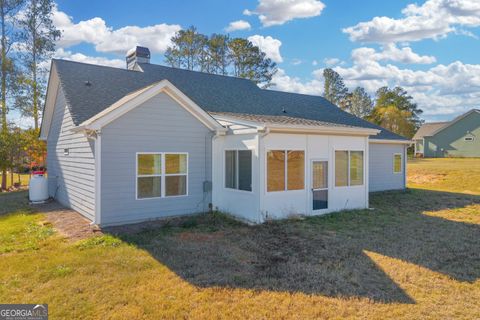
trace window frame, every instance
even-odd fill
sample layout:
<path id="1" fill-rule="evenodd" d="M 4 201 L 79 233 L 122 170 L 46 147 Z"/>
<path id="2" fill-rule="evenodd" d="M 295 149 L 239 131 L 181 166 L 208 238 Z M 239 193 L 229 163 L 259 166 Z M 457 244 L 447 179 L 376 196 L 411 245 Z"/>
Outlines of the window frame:
<path id="1" fill-rule="evenodd" d="M 365 150 L 353 149 L 334 149 L 333 152 L 333 168 L 332 172 L 333 178 L 333 188 L 348 188 L 365 187 L 366 185 L 365 179 L 366 181 L 365 172 L 366 167 L 365 154 Z M 337 186 L 336 183 L 336 152 L 339 151 L 347 152 L 347 185 L 343 186 Z M 350 158 L 351 160 L 350 153 L 353 152 L 362 152 L 362 184 L 356 185 L 351 185 L 351 175 Z"/>
<path id="2" fill-rule="evenodd" d="M 307 161 L 305 149 L 293 149 L 295 148 L 290 149 L 274 148 L 270 148 L 265 150 L 265 171 L 264 169 L 265 175 L 265 192 L 267 193 L 292 192 L 296 192 L 305 191 L 306 187 L 307 167 Z M 280 151 L 284 152 L 285 157 L 284 166 L 284 190 L 280 190 L 270 191 L 268 189 L 268 153 L 272 151 Z M 304 165 L 303 172 L 303 189 L 298 189 L 288 190 L 288 151 L 303 152 L 303 167 Z"/>
<path id="3" fill-rule="evenodd" d="M 136 152 L 135 157 L 135 200 L 144 200 L 159 199 L 170 198 L 187 197 L 189 194 L 189 152 Z M 138 178 L 142 177 L 160 177 L 161 181 L 161 192 L 159 197 L 154 197 L 138 198 Z M 138 155 L 148 155 L 150 154 L 155 155 L 160 155 L 161 163 L 161 174 L 141 175 L 138 174 Z M 165 159 L 167 154 L 182 155 L 186 155 L 186 172 L 182 173 L 166 174 L 166 164 Z M 166 195 L 166 176 L 186 176 L 186 193 L 181 195 Z"/>
<path id="4" fill-rule="evenodd" d="M 230 191 L 239 192 L 253 193 L 253 149 L 225 149 L 223 153 L 223 188 Z M 251 155 L 250 159 L 251 165 L 250 177 L 251 181 L 251 190 L 245 190 L 239 189 L 238 184 L 239 186 L 239 172 L 240 168 L 239 163 L 239 151 L 250 151 Z M 227 152 L 233 152 L 231 151 L 235 152 L 235 180 L 236 188 L 231 188 L 226 186 L 227 182 L 226 165 L 226 156 Z"/>
<path id="5" fill-rule="evenodd" d="M 403 172 L 403 158 L 402 153 L 394 153 L 393 156 L 393 167 L 392 169 L 394 174 L 402 174 Z M 400 171 L 395 171 L 395 158 L 397 155 L 400 156 Z"/>
<path id="6" fill-rule="evenodd" d="M 465 142 L 473 142 L 475 139 L 475 137 L 471 136 L 465 136 L 464 139 Z"/>

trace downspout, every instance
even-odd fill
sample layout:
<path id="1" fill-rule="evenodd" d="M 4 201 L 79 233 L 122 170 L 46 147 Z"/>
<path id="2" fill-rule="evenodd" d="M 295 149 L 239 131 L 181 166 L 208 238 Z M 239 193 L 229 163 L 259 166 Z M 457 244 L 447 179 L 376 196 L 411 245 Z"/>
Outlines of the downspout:
<path id="1" fill-rule="evenodd" d="M 369 203 L 369 183 L 370 177 L 369 166 L 370 162 L 369 157 L 370 159 L 369 146 L 369 136 L 365 137 L 366 143 L 365 150 L 366 148 L 365 156 L 366 154 L 366 159 L 364 162 L 364 170 L 366 174 L 364 175 L 365 183 L 365 189 L 366 205 L 366 209 L 370 208 Z"/>
<path id="2" fill-rule="evenodd" d="M 218 168 L 216 161 L 217 161 L 215 153 L 216 151 L 215 141 L 221 136 L 225 135 L 226 133 L 222 131 L 217 131 L 212 135 L 211 140 L 211 191 L 211 206 L 213 211 L 215 207 L 214 198 L 214 193 L 215 185 L 214 187 L 215 179 L 215 174 L 217 174 L 213 171 L 217 169 L 214 168 Z"/>
<path id="3" fill-rule="evenodd" d="M 101 130 L 96 130 L 95 133 L 95 178 L 95 216 L 94 220 L 92 224 L 101 225 Z"/>
<path id="4" fill-rule="evenodd" d="M 266 164 L 264 156 L 265 154 L 263 144 L 263 138 L 269 134 L 270 132 L 269 128 L 265 127 L 257 129 L 257 141 L 259 174 L 259 178 L 258 189 L 259 187 L 258 196 L 258 222 L 261 223 L 265 222 L 264 211 L 263 213 L 265 192 L 266 184 L 265 186 L 266 180 Z M 265 165 L 265 170 L 261 171 L 262 164 Z"/>

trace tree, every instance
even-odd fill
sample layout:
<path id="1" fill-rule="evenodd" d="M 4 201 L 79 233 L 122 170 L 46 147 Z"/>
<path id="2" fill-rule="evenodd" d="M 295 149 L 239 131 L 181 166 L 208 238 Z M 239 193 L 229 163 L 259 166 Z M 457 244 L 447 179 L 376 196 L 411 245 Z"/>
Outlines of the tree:
<path id="1" fill-rule="evenodd" d="M 10 129 L 9 158 L 11 183 L 12 187 L 14 184 L 14 171 L 19 172 L 28 165 L 27 154 L 28 142 L 27 138 L 26 131 L 18 127 L 13 127 Z"/>
<path id="2" fill-rule="evenodd" d="M 273 76 L 277 71 L 276 64 L 266 57 L 266 54 L 248 40 L 240 38 L 231 39 L 226 35 L 214 34 L 209 37 L 198 33 L 195 27 L 190 27 L 189 29 L 178 31 L 171 40 L 172 44 L 167 50 L 165 54 L 166 62 L 173 67 L 184 68 L 190 70 L 197 70 L 209 73 L 225 75 L 232 74 L 235 76 L 249 79 L 268 88 L 270 84 Z"/>
<path id="3" fill-rule="evenodd" d="M 365 90 L 365 89 L 361 87 L 356 87 L 353 92 L 347 95 L 348 105 L 348 111 L 352 114 L 358 117 L 363 118 L 367 117 L 371 113 L 373 106 L 373 102 L 369 94 Z"/>
<path id="4" fill-rule="evenodd" d="M 54 5 L 54 1 L 50 0 L 29 0 L 26 5 L 19 25 L 22 30 L 22 54 L 26 69 L 25 76 L 22 82 L 24 89 L 23 99 L 19 99 L 17 105 L 24 115 L 33 117 L 35 129 L 38 130 L 39 126 L 40 110 L 39 106 L 42 101 L 43 93 L 45 90 L 45 75 L 46 69 L 42 68 L 42 64 L 50 58 L 55 49 L 55 41 L 60 37 L 61 33 L 54 25 L 52 19 L 52 12 Z"/>
<path id="5" fill-rule="evenodd" d="M 277 72 L 276 63 L 272 62 L 271 59 L 267 58 L 265 53 L 260 50 L 257 46 L 253 45 L 249 40 L 241 38 L 235 38 L 230 41 L 228 45 L 230 53 L 229 56 L 231 60 L 233 69 L 233 76 L 249 79 L 258 84 L 262 84 L 264 88 L 270 86 L 273 75 Z"/>
<path id="6" fill-rule="evenodd" d="M 207 69 L 206 67 L 206 72 L 223 75 L 228 75 L 228 67 L 230 63 L 229 58 L 229 50 L 228 46 L 230 38 L 226 35 L 218 34 L 212 34 L 207 42 L 207 47 L 209 59 L 209 64 Z"/>
<path id="7" fill-rule="evenodd" d="M 408 95 L 407 91 L 400 87 L 396 87 L 392 89 L 385 87 L 377 89 L 375 105 L 371 114 L 367 119 L 373 122 L 407 138 L 411 138 L 422 122 L 422 121 L 419 117 L 422 112 L 413 101 L 412 97 Z"/>
<path id="8" fill-rule="evenodd" d="M 414 134 L 416 130 L 415 124 L 411 121 L 412 115 L 411 111 L 406 110 L 402 110 L 394 105 L 385 106 L 375 107 L 372 112 L 372 114 L 367 118 L 371 121 L 393 132 L 406 137 L 411 138 Z"/>
<path id="9" fill-rule="evenodd" d="M 348 90 L 345 85 L 341 76 L 331 68 L 327 68 L 323 70 L 324 82 L 324 98 L 336 105 L 337 105 L 343 109 L 348 109 L 348 98 L 347 100 Z"/>
<path id="10" fill-rule="evenodd" d="M 167 63 L 174 67 L 187 69 L 188 70 L 201 70 L 205 60 L 204 54 L 207 41 L 207 37 L 199 33 L 195 27 L 192 26 L 187 29 L 178 31 L 172 39 L 172 46 L 166 49 L 165 58 Z"/>
<path id="11" fill-rule="evenodd" d="M 421 125 L 422 121 L 421 122 L 420 116 L 423 112 L 423 110 L 419 109 L 416 103 L 413 102 L 413 98 L 402 88 L 398 86 L 390 90 L 388 87 L 382 87 L 377 90 L 376 94 L 376 98 L 375 107 L 377 108 L 392 106 L 396 106 L 400 110 L 407 111 L 411 114 L 409 119 L 414 125 L 417 129 Z"/>
<path id="12" fill-rule="evenodd" d="M 7 96 L 14 91 L 17 83 L 17 71 L 13 60 L 9 53 L 12 45 L 17 39 L 17 34 L 14 27 L 15 17 L 22 5 L 22 1 L 18 0 L 0 0 L 0 26 L 1 36 L 0 43 L 1 47 L 0 52 L 0 83 L 1 124 L 0 139 L 2 144 L 0 147 L 0 167 L 2 174 L 1 189 L 6 189 L 6 171 L 8 163 L 7 159 L 9 154 L 2 154 L 8 151 L 8 142 L 10 138 L 8 132 L 8 124 L 7 120 L 8 108 L 7 103 L 9 100 Z"/>

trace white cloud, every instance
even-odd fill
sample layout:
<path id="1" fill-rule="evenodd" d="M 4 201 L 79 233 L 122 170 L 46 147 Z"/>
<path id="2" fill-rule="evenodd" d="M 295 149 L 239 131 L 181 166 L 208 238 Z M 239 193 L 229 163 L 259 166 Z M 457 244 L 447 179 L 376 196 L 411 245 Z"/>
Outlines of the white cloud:
<path id="1" fill-rule="evenodd" d="M 230 23 L 225 29 L 226 32 L 231 32 L 239 30 L 250 30 L 251 28 L 251 27 L 250 23 L 244 20 L 238 20 Z"/>
<path id="2" fill-rule="evenodd" d="M 480 65 L 465 64 L 459 61 L 447 65 L 439 64 L 425 71 L 421 70 L 403 69 L 390 64 L 382 65 L 377 61 L 370 59 L 365 59 L 357 53 L 353 58 L 353 67 L 337 67 L 333 68 L 344 78 L 345 84 L 351 88 L 361 86 L 373 94 L 380 86 L 402 86 L 412 95 L 426 116 L 442 114 L 459 114 L 470 108 L 478 107 L 480 99 Z M 317 78 L 321 77 L 322 70 L 318 70 L 313 73 Z M 365 51 L 366 56 L 370 55 Z"/>
<path id="3" fill-rule="evenodd" d="M 340 74 L 350 89 L 360 86 L 364 87 L 370 94 L 374 95 L 376 90 L 383 86 L 400 86 L 407 90 L 419 107 L 424 110 L 423 117 L 428 120 L 447 119 L 463 113 L 472 108 L 480 108 L 480 64 L 467 64 L 457 61 L 447 65 L 439 64 L 425 70 L 415 70 L 408 68 L 403 68 L 390 64 L 382 65 L 376 55 L 380 54 L 371 48 L 360 48 L 352 52 L 353 66 L 345 67 L 337 65 L 333 69 Z M 323 91 L 323 69 L 317 69 L 312 74 L 312 78 L 306 80 L 287 75 L 283 69 L 279 69 L 277 73 L 273 78 L 273 89 L 308 94 L 321 95 Z M 370 59 L 373 55 L 376 59 Z"/>
<path id="4" fill-rule="evenodd" d="M 325 6 L 321 1 L 315 0 L 259 0 L 259 4 L 254 11 L 246 9 L 243 13 L 245 15 L 258 15 L 263 26 L 266 27 L 277 25 L 281 25 L 293 19 L 314 17 L 320 15 Z"/>
<path id="5" fill-rule="evenodd" d="M 125 68 L 126 64 L 125 60 L 119 59 L 110 59 L 103 57 L 94 57 L 85 55 L 81 53 L 75 53 L 60 48 L 55 51 L 54 58 L 65 59 L 80 62 L 92 64 L 108 66 L 112 67 Z"/>
<path id="6" fill-rule="evenodd" d="M 289 92 L 293 92 L 297 93 L 317 95 L 321 95 L 323 91 L 323 78 L 318 79 L 314 79 L 306 82 L 302 82 L 299 78 L 295 77 L 291 77 L 286 74 L 284 70 L 279 68 L 277 72 L 272 79 L 272 89 Z"/>
<path id="7" fill-rule="evenodd" d="M 105 21 L 101 18 L 97 17 L 76 23 L 73 23 L 72 18 L 55 7 L 52 20 L 55 26 L 62 31 L 62 36 L 57 45 L 61 48 L 65 48 L 82 43 L 89 43 L 94 45 L 96 50 L 100 52 L 109 52 L 123 54 L 136 45 L 140 45 L 148 47 L 154 53 L 163 53 L 169 45 L 172 36 L 182 28 L 178 25 L 158 24 L 156 25 L 143 27 L 133 26 L 127 26 L 117 29 L 107 26 Z"/>
<path id="8" fill-rule="evenodd" d="M 336 65 L 342 62 L 341 61 L 341 60 L 337 58 L 325 58 L 323 61 L 326 66 L 329 67 Z"/>
<path id="9" fill-rule="evenodd" d="M 279 63 L 283 61 L 283 59 L 280 53 L 280 47 L 283 43 L 281 41 L 270 36 L 265 37 L 260 35 L 254 35 L 247 38 L 251 42 L 267 55 L 265 56 L 273 61 Z"/>
<path id="10" fill-rule="evenodd" d="M 377 52 L 374 48 L 363 47 L 352 50 L 352 60 L 357 61 L 364 59 L 368 59 L 376 61 L 391 61 L 404 63 L 409 64 L 430 64 L 436 62 L 436 58 L 432 56 L 422 56 L 412 51 L 411 47 L 405 47 L 399 48 L 394 44 L 387 44 L 382 47 L 383 51 Z"/>
<path id="11" fill-rule="evenodd" d="M 387 17 L 375 17 L 371 20 L 366 22 L 361 22 L 354 26 L 343 29 L 343 32 L 348 33 L 351 41 L 386 43 L 412 41 L 418 41 L 424 39 L 438 39 L 444 37 L 453 32 L 457 32 L 458 27 L 473 27 L 480 26 L 480 1 L 476 0 L 428 0 L 423 5 L 411 4 L 402 10 L 403 17 L 399 19 L 395 19 Z"/>

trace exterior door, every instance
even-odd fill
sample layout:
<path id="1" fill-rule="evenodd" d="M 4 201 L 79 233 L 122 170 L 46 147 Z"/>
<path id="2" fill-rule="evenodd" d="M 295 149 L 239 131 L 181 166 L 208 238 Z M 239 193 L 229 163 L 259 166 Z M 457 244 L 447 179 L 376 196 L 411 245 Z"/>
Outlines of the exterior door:
<path id="1" fill-rule="evenodd" d="M 312 179 L 312 212 L 328 209 L 328 161 L 320 161 L 314 160 L 311 167 L 312 173 L 311 175 Z"/>

